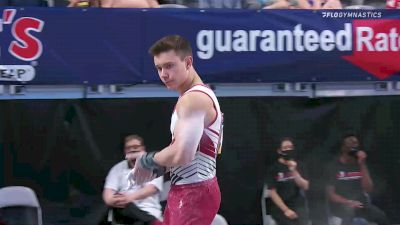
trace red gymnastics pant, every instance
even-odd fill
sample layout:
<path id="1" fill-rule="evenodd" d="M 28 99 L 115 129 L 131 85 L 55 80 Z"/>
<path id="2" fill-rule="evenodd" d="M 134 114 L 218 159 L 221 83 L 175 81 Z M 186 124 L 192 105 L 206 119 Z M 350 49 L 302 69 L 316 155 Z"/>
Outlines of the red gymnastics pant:
<path id="1" fill-rule="evenodd" d="M 163 225 L 210 225 L 219 209 L 221 198 L 219 186 L 216 178 L 215 178 L 197 183 L 180 185 L 172 185 L 167 200 L 167 205 L 164 214 L 164 218 Z"/>

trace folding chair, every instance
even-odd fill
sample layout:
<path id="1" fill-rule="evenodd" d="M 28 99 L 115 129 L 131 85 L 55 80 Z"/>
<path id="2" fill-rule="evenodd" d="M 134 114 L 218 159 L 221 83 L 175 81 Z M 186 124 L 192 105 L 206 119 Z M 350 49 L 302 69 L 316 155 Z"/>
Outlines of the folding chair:
<path id="1" fill-rule="evenodd" d="M 263 225 L 276 225 L 276 223 L 273 219 L 271 215 L 267 212 L 267 202 L 269 199 L 269 193 L 267 184 L 264 184 L 261 197 L 262 216 L 263 220 Z"/>
<path id="2" fill-rule="evenodd" d="M 225 218 L 221 215 L 220 214 L 216 214 L 215 218 L 214 219 L 211 224 L 212 225 L 228 225 L 228 223 Z"/>
<path id="3" fill-rule="evenodd" d="M 0 207 L 2 218 L 6 223 L 8 225 L 17 225 L 21 224 L 28 225 L 42 225 L 42 213 L 41 208 L 36 195 L 34 191 L 28 187 L 18 186 L 8 186 L 0 189 Z"/>
<path id="4" fill-rule="evenodd" d="M 341 225 L 342 221 L 342 219 L 331 214 L 330 207 L 328 202 L 327 206 L 329 218 L 328 219 L 328 224 L 331 225 Z M 356 217 L 354 219 L 353 217 L 352 225 L 377 225 L 377 224 L 372 222 L 368 222 L 368 221 L 362 218 Z M 368 193 L 364 193 L 365 196 L 368 202 L 371 203 L 371 199 Z"/>

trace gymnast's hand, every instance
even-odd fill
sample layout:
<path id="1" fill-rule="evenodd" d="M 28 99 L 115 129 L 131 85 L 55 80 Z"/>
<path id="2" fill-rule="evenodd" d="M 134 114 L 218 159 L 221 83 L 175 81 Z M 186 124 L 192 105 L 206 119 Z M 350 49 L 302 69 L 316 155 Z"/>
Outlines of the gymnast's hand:
<path id="1" fill-rule="evenodd" d="M 145 154 L 146 156 L 145 152 L 136 152 L 134 153 L 130 153 L 126 154 L 126 159 L 131 161 L 135 161 L 135 165 L 131 175 L 130 177 L 136 184 L 140 185 L 150 181 L 157 177 L 156 176 L 153 172 L 153 170 L 151 170 L 144 168 L 141 162 L 141 159 Z"/>

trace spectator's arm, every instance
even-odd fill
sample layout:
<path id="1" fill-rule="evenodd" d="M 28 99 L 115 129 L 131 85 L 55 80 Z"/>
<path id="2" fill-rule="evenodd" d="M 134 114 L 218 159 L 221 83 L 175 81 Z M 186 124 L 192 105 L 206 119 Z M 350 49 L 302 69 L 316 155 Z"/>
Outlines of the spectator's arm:
<path id="1" fill-rule="evenodd" d="M 364 191 L 369 193 L 372 192 L 373 188 L 373 183 L 368 170 L 366 163 L 367 154 L 363 151 L 358 151 L 357 154 L 357 161 L 359 165 L 360 171 L 362 175 L 361 182 L 362 187 Z"/>
<path id="2" fill-rule="evenodd" d="M 294 178 L 294 180 L 298 187 L 299 187 L 304 190 L 308 190 L 309 186 L 309 181 L 302 176 L 299 171 L 299 165 L 296 161 L 292 160 L 287 160 L 289 161 L 283 161 L 284 163 L 292 173 L 292 175 Z M 300 169 L 300 171 L 304 171 L 304 169 Z"/>
<path id="3" fill-rule="evenodd" d="M 328 198 L 333 202 L 337 203 L 344 204 L 346 205 L 349 201 L 349 199 L 347 199 L 340 195 L 335 192 L 335 190 L 334 186 L 328 186 L 327 188 Z"/>
<path id="4" fill-rule="evenodd" d="M 291 209 L 286 205 L 282 199 L 276 191 L 276 189 L 269 189 L 269 195 L 272 200 L 276 206 L 280 208 L 282 211 L 284 213 L 289 210 Z"/>
<path id="5" fill-rule="evenodd" d="M 103 190 L 103 200 L 106 204 L 110 206 L 115 207 L 118 200 L 117 198 L 118 196 L 116 195 L 120 189 L 119 185 L 119 181 L 121 173 L 119 166 L 121 164 L 115 164 L 110 170 L 105 180 L 105 182 Z"/>
<path id="6" fill-rule="evenodd" d="M 373 190 L 373 183 L 369 173 L 369 171 L 365 163 L 361 163 L 363 164 L 360 164 L 360 170 L 362 174 L 361 183 L 364 191 L 368 193 L 371 193 Z"/>
<path id="7" fill-rule="evenodd" d="M 294 178 L 295 182 L 300 188 L 304 190 L 308 190 L 309 188 L 309 181 L 303 178 L 299 172 L 298 173 L 297 169 L 295 169 L 292 171 Z"/>
<path id="8" fill-rule="evenodd" d="M 130 200 L 131 201 L 140 200 L 156 194 L 159 190 L 152 184 L 147 184 L 142 188 L 132 193 L 127 194 Z"/>
<path id="9" fill-rule="evenodd" d="M 114 206 L 114 196 L 116 193 L 116 191 L 112 189 L 108 188 L 104 188 L 103 193 L 103 199 L 106 204 L 110 206 Z"/>

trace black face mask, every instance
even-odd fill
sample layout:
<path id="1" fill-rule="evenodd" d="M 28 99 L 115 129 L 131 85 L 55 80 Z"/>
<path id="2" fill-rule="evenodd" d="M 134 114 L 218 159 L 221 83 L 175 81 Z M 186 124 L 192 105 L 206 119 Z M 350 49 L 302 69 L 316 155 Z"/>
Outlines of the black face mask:
<path id="1" fill-rule="evenodd" d="M 353 149 L 352 147 L 348 153 L 348 155 L 353 157 L 357 158 L 357 154 L 359 150 L 357 147 L 354 147 Z"/>
<path id="2" fill-rule="evenodd" d="M 293 160 L 295 158 L 295 154 L 293 153 L 296 153 L 292 150 L 286 150 L 288 151 L 284 151 L 278 152 L 279 157 L 281 157 L 285 160 Z"/>

